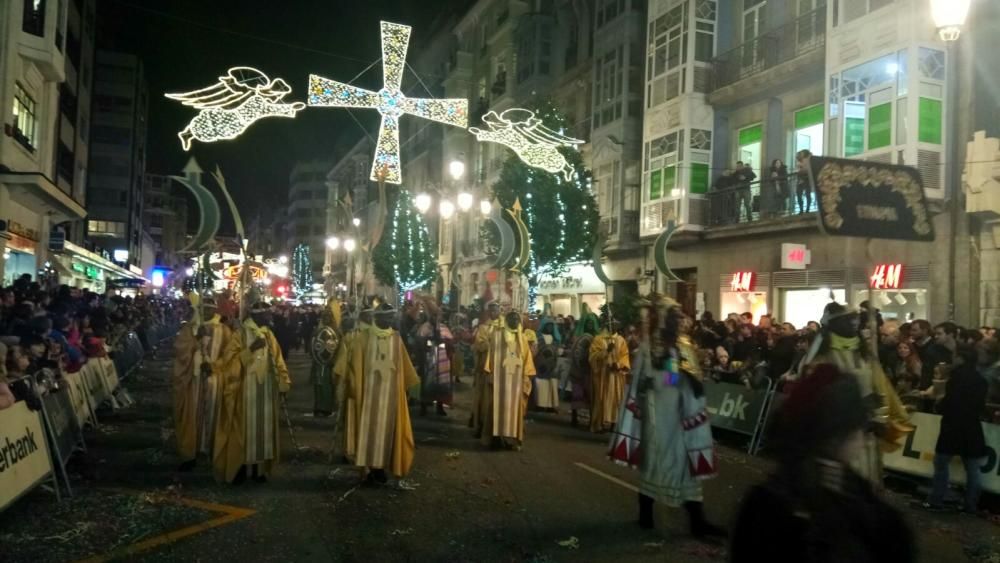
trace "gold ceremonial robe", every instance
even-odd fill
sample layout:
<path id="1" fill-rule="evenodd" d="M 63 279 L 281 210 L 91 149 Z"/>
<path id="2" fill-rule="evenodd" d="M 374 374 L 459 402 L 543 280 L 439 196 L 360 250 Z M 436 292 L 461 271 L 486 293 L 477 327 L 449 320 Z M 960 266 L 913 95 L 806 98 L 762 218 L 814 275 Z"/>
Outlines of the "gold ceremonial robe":
<path id="1" fill-rule="evenodd" d="M 344 334 L 337 352 L 333 369 L 337 418 L 335 433 L 335 448 L 339 448 L 344 457 L 353 462 L 357 445 L 357 417 L 355 400 L 349 396 L 347 389 L 349 371 L 348 367 L 352 352 L 352 347 L 359 333 L 367 329 L 368 325 L 364 323 L 359 323 L 359 327 Z"/>
<path id="2" fill-rule="evenodd" d="M 630 370 L 630 360 L 627 342 L 619 335 L 603 331 L 593 339 L 589 351 L 589 360 L 592 378 L 592 399 L 590 422 L 591 432 L 601 432 L 607 427 L 617 423 L 618 410 L 623 399 L 626 380 Z"/>
<path id="3" fill-rule="evenodd" d="M 489 443 L 494 437 L 514 439 L 520 444 L 524 439 L 524 419 L 531 390 L 531 379 L 536 373 L 529 343 L 522 332 L 504 327 L 490 332 L 489 348 L 484 367 L 487 389 L 485 407 L 482 417 L 486 422 L 488 432 L 484 431 L 482 437 L 484 443 Z"/>
<path id="4" fill-rule="evenodd" d="M 480 325 L 475 334 L 473 349 L 475 363 L 473 375 L 474 379 L 473 386 L 473 416 L 472 425 L 476 432 L 481 432 L 484 427 L 488 426 L 489 417 L 485 414 L 490 390 L 487 382 L 488 376 L 485 371 L 486 360 L 489 353 L 491 337 L 494 331 L 503 330 L 503 324 L 500 318 Z"/>
<path id="5" fill-rule="evenodd" d="M 420 382 L 402 341 L 397 331 L 370 326 L 356 332 L 345 352 L 347 356 L 341 363 L 341 373 L 345 375 L 347 397 L 355 403 L 348 426 L 353 434 L 346 441 L 354 446 L 354 464 L 359 467 L 387 470 L 397 477 L 403 477 L 410 471 L 414 457 L 415 445 L 407 403 L 407 390 Z"/>
<path id="6" fill-rule="evenodd" d="M 195 460 L 199 452 L 211 458 L 215 429 L 215 423 L 219 408 L 219 394 L 222 365 L 220 361 L 222 353 L 231 337 L 231 330 L 219 321 L 219 317 L 215 316 L 209 321 L 200 325 L 208 335 L 198 338 L 199 325 L 194 322 L 184 323 L 174 342 L 173 391 L 173 412 L 178 454 L 183 461 Z M 208 363 L 212 373 L 206 377 L 202 376 L 201 367 L 202 363 Z"/>
<path id="7" fill-rule="evenodd" d="M 279 459 L 279 393 L 287 391 L 291 384 L 288 371 L 276 339 L 271 331 L 265 327 L 259 327 L 250 319 L 246 319 L 239 331 L 234 332 L 221 358 L 223 380 L 219 414 L 217 421 L 213 459 L 216 481 L 232 482 L 242 465 L 256 464 L 261 475 L 268 476 Z M 265 347 L 255 351 L 249 348 L 257 338 L 264 338 Z"/>

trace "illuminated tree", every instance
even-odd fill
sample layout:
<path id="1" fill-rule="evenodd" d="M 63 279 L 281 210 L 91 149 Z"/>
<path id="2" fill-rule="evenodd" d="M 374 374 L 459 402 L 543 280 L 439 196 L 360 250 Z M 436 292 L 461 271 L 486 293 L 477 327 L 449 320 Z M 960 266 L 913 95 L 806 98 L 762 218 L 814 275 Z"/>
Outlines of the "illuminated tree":
<path id="1" fill-rule="evenodd" d="M 378 281 L 387 286 L 398 286 L 400 293 L 424 287 L 433 280 L 437 270 L 436 249 L 432 244 L 427 226 L 422 216 L 415 207 L 409 192 L 401 188 L 395 202 L 390 202 L 388 213 L 392 218 L 388 236 L 383 237 L 373 253 L 374 274 Z"/>
<path id="2" fill-rule="evenodd" d="M 529 308 L 533 308 L 537 286 L 542 276 L 556 276 L 562 274 L 572 262 L 589 259 L 597 238 L 599 219 L 597 204 L 591 189 L 591 172 L 584 166 L 581 154 L 574 148 L 561 147 L 560 151 L 575 171 L 574 180 L 566 181 L 561 175 L 528 166 L 516 154 L 510 153 L 503 166 L 499 180 L 492 187 L 493 195 L 503 207 L 510 208 L 518 198 L 524 211 L 522 217 L 528 229 L 531 241 L 530 261 L 524 272 L 529 285 Z M 529 107 L 548 129 L 565 134 L 569 134 L 566 119 L 551 102 L 542 101 Z M 499 232 L 492 223 L 486 223 L 487 239 L 492 247 L 496 247 Z"/>
<path id="3" fill-rule="evenodd" d="M 313 278 L 313 271 L 311 263 L 309 245 L 302 243 L 295 246 L 292 255 L 292 287 L 295 294 L 300 297 L 312 290 Z"/>

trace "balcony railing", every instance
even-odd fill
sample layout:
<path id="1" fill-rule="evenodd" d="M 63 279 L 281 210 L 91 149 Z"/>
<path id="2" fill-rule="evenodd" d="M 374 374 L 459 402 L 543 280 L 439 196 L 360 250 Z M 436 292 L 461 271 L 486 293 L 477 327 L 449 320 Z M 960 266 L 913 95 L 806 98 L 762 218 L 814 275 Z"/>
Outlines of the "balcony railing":
<path id="1" fill-rule="evenodd" d="M 713 59 L 714 76 L 713 83 L 713 90 L 727 86 L 808 53 L 823 49 L 825 45 L 826 7 L 822 6 L 815 10 L 800 16 L 792 22 L 767 32 L 720 55 Z"/>
<path id="2" fill-rule="evenodd" d="M 755 222 L 792 216 L 799 214 L 816 212 L 817 201 L 808 185 L 799 186 L 795 175 L 785 178 L 767 179 L 730 187 L 714 188 L 708 193 L 709 211 L 709 222 L 711 226 L 720 226 Z"/>

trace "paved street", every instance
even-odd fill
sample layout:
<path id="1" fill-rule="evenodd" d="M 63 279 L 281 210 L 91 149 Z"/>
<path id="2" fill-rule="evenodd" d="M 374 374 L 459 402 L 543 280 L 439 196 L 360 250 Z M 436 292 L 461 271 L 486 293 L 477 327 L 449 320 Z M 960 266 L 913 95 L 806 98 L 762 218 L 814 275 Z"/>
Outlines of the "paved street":
<path id="1" fill-rule="evenodd" d="M 290 395 L 291 416 L 302 450 L 296 451 L 283 424 L 281 472 L 268 484 L 247 483 L 239 487 L 217 486 L 205 465 L 188 474 L 176 474 L 169 417 L 168 362 L 161 360 L 148 361 L 145 369 L 127 385 L 139 402 L 128 409 L 102 417 L 100 431 L 89 433 L 90 452 L 71 465 L 77 497 L 57 507 L 48 492 L 38 490 L 5 514 L 0 529 L 5 561 L 62 561 L 109 553 L 138 561 L 615 561 L 722 561 L 726 556 L 723 547 L 706 547 L 689 538 L 682 513 L 659 510 L 656 532 L 643 532 L 635 525 L 637 473 L 604 460 L 605 437 L 570 428 L 567 415 L 532 414 L 527 424 L 526 446 L 521 453 L 485 451 L 466 429 L 468 386 L 463 387 L 457 406 L 447 418 L 414 416 L 418 449 L 414 471 L 399 487 L 359 488 L 357 474 L 349 467 L 327 462 L 333 419 L 312 419 L 307 356 L 296 351 L 289 362 L 295 384 Z M 998 528 L 987 520 L 956 515 L 928 515 L 907 509 L 920 536 L 922 561 L 983 560 L 998 548 Z M 723 446 L 721 476 L 705 485 L 709 517 L 728 523 L 745 489 L 765 475 L 767 462 Z M 891 495 L 902 507 L 910 499 L 897 492 Z M 135 542 L 145 542 L 145 551 L 127 551 Z M 979 549 L 975 558 L 966 557 L 968 548 Z"/>

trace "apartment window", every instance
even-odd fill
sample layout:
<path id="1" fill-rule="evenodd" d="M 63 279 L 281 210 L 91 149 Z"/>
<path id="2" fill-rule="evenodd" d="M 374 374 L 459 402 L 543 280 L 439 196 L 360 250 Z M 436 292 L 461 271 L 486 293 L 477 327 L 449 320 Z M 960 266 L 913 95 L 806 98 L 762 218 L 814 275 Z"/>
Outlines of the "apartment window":
<path id="1" fill-rule="evenodd" d="M 612 49 L 603 56 L 595 61 L 596 66 L 594 91 L 593 95 L 594 103 L 593 119 L 595 128 L 605 125 L 621 118 L 622 114 L 622 104 L 624 61 L 624 47 L 620 46 L 616 49 Z"/>
<path id="2" fill-rule="evenodd" d="M 20 84 L 15 82 L 15 93 L 13 105 L 13 120 L 15 128 L 13 136 L 20 144 L 33 151 L 37 143 L 36 130 L 37 120 L 36 107 L 36 103 L 27 93 Z"/>
<path id="3" fill-rule="evenodd" d="M 126 231 L 124 222 L 93 220 L 88 220 L 88 233 L 93 236 L 123 237 Z"/>
<path id="4" fill-rule="evenodd" d="M 625 12 L 625 0 L 601 0 L 596 11 L 597 29 L 614 20 L 617 16 Z"/>
<path id="5" fill-rule="evenodd" d="M 40 37 L 44 37 L 46 2 L 45 0 L 24 0 L 23 5 L 23 15 L 22 28 L 24 32 Z"/>
<path id="6" fill-rule="evenodd" d="M 653 201 L 673 195 L 673 191 L 677 186 L 678 163 L 683 159 L 683 152 L 684 134 L 683 130 L 678 130 L 654 139 L 646 143 L 644 164 L 647 201 Z"/>
<path id="7" fill-rule="evenodd" d="M 823 148 L 824 124 L 824 109 L 821 103 L 795 111 L 793 115 L 794 121 L 793 157 L 787 161 L 793 163 L 795 154 L 802 150 L 807 150 L 816 155 L 824 155 Z"/>
<path id="8" fill-rule="evenodd" d="M 687 1 L 672 9 L 649 24 L 647 68 L 647 107 L 653 107 L 676 97 L 685 90 L 684 65 L 687 58 L 687 35 L 688 31 L 687 16 Z"/>
<path id="9" fill-rule="evenodd" d="M 695 13 L 695 61 L 710 63 L 714 55 L 714 42 L 715 24 L 717 12 L 717 6 L 715 0 L 696 0 Z"/>
<path id="10" fill-rule="evenodd" d="M 56 165 L 58 174 L 71 185 L 73 185 L 75 168 L 75 160 L 73 151 L 68 148 L 61 140 L 58 144 Z"/>
<path id="11" fill-rule="evenodd" d="M 840 14 L 841 18 L 840 24 L 845 24 L 864 16 L 870 13 L 892 4 L 895 0 L 837 0 L 835 7 L 839 5 L 840 9 L 835 11 Z"/>

